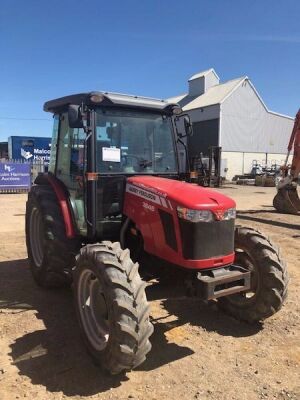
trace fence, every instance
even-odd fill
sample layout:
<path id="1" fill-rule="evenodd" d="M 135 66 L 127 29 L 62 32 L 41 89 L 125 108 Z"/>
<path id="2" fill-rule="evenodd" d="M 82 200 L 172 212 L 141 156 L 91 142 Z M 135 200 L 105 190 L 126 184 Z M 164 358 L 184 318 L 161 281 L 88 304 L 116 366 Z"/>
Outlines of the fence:
<path id="1" fill-rule="evenodd" d="M 38 174 L 46 170 L 47 165 L 44 161 L 40 160 L 36 160 L 31 162 L 19 160 L 5 160 L 1 159 L 0 162 L 0 193 L 25 193 L 29 191 L 31 186 Z"/>

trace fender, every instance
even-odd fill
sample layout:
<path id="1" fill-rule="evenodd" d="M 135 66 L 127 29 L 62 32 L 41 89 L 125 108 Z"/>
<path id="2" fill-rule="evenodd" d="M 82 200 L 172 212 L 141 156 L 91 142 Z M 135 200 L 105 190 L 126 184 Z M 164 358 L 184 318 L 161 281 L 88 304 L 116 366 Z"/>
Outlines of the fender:
<path id="1" fill-rule="evenodd" d="M 39 184 L 46 184 L 50 185 L 53 189 L 56 195 L 62 214 L 64 222 L 65 228 L 65 232 L 68 239 L 73 239 L 76 235 L 76 233 L 73 222 L 72 214 L 68 197 L 66 190 L 62 183 L 53 175 L 49 173 L 45 173 L 38 176 L 34 183 Z"/>

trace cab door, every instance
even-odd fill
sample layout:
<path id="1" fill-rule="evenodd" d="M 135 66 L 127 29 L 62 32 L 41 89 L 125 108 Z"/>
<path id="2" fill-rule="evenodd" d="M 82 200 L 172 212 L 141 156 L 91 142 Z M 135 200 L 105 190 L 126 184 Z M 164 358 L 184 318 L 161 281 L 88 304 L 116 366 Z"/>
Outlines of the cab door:
<path id="1" fill-rule="evenodd" d="M 70 195 L 70 200 L 78 230 L 82 235 L 86 235 L 86 230 L 87 230 L 84 210 L 85 206 L 84 189 L 83 191 L 84 181 L 85 149 L 85 143 L 86 135 L 83 129 L 79 128 L 70 128 L 69 126 L 67 113 L 63 113 L 54 117 L 57 125 L 56 131 L 57 129 L 56 142 L 55 139 L 55 135 L 53 135 L 52 146 L 56 146 L 58 150 L 55 159 L 50 159 L 50 166 L 49 170 L 65 185 Z M 52 153 L 55 154 L 54 150 Z"/>

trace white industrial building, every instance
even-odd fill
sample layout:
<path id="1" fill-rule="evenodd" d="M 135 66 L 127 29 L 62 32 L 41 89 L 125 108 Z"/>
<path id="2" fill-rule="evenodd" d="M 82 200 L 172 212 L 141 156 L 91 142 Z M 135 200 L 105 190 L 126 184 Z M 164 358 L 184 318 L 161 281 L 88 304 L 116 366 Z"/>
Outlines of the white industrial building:
<path id="1" fill-rule="evenodd" d="M 167 99 L 171 102 L 178 102 L 189 115 L 193 124 L 194 136 L 190 138 L 189 148 L 191 156 L 198 156 L 200 152 L 207 155 L 209 146 L 222 146 L 222 160 L 221 175 L 231 180 L 234 176 L 251 172 L 253 161 L 257 160 L 260 164 L 271 163 L 283 164 L 294 119 L 290 117 L 269 110 L 247 76 L 220 83 L 220 79 L 213 68 L 193 76 L 188 80 L 189 88 L 188 93 Z"/>

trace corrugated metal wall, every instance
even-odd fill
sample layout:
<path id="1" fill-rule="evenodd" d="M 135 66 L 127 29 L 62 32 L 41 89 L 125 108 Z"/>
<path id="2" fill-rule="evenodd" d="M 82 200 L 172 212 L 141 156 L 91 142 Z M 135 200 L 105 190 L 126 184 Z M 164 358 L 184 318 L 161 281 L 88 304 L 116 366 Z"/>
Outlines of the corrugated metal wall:
<path id="1" fill-rule="evenodd" d="M 260 153 L 234 152 L 222 151 L 222 159 L 227 167 L 227 173 L 223 176 L 230 181 L 235 175 L 239 175 L 246 174 L 251 172 L 254 160 L 256 160 L 261 166 L 268 165 L 270 168 L 272 164 L 282 165 L 286 157 L 286 153 L 279 154 L 279 153 L 274 154 L 270 153 Z M 290 163 L 292 160 L 292 156 L 290 156 L 289 161 Z"/>
<path id="2" fill-rule="evenodd" d="M 199 95 L 204 93 L 205 91 L 205 81 L 204 77 L 200 77 L 202 78 L 194 79 L 189 81 L 189 95 L 192 96 L 199 96 Z"/>
<path id="3" fill-rule="evenodd" d="M 267 147 L 268 145 L 268 153 L 279 153 L 286 152 L 291 133 L 294 125 L 294 120 L 289 119 L 275 114 L 268 113 L 265 123 L 265 132 L 267 136 L 268 140 Z"/>
<path id="4" fill-rule="evenodd" d="M 274 153 L 285 153 L 293 125 L 293 120 L 267 112 L 267 111 L 257 96 L 255 92 L 249 83 L 246 80 L 242 85 L 237 88 L 224 102 L 221 106 L 221 144 L 223 151 L 255 152 Z"/>

